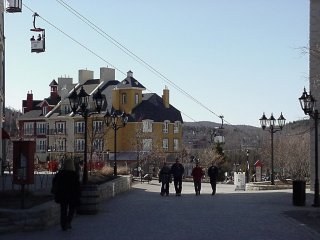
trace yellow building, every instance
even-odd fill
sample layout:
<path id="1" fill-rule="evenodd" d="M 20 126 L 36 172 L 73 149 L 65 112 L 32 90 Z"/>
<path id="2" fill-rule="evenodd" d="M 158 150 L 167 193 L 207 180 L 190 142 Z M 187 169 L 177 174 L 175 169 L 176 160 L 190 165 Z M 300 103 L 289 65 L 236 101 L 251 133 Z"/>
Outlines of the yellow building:
<path id="1" fill-rule="evenodd" d="M 48 135 L 41 138 L 43 149 L 50 149 L 45 158 L 43 151 L 38 153 L 40 159 L 58 159 L 66 154 L 74 156 L 80 160 L 84 159 L 85 134 L 85 122 L 82 114 L 72 114 L 68 98 L 73 91 L 79 92 L 82 87 L 89 96 L 88 112 L 94 112 L 93 101 L 92 97 L 99 89 L 105 97 L 105 101 L 99 114 L 95 113 L 89 114 L 87 132 L 87 161 L 103 161 L 113 165 L 115 154 L 115 134 L 116 136 L 116 158 L 118 165 L 129 165 L 133 167 L 145 166 L 149 172 L 148 166 L 159 166 L 162 161 L 171 161 L 180 154 L 182 139 L 182 119 L 180 111 L 169 104 L 169 90 L 166 86 L 161 97 L 154 93 L 142 93 L 147 89 L 133 77 L 133 73 L 129 71 L 126 78 L 121 81 L 115 80 L 115 70 L 110 68 L 100 68 L 100 79 L 93 79 L 93 72 L 88 70 L 79 70 L 79 82 L 71 85 L 69 79 L 59 79 L 58 84 L 59 93 L 61 100 L 55 107 L 39 119 L 32 119 L 32 121 L 45 120 Z M 116 131 L 107 126 L 105 115 L 115 111 L 125 112 L 128 117 L 128 121 L 126 125 Z M 20 119 L 24 122 L 28 119 Z M 31 134 L 36 138 L 37 134 Z"/>
<path id="2" fill-rule="evenodd" d="M 116 110 L 127 113 L 128 118 L 128 122 L 125 127 L 121 128 L 117 131 L 117 161 L 128 162 L 137 162 L 143 166 L 147 163 L 158 166 L 160 161 L 172 160 L 180 153 L 182 137 L 182 119 L 180 111 L 170 105 L 169 98 L 169 88 L 164 88 L 162 98 L 154 93 L 150 93 L 144 94 L 145 87 L 133 77 L 133 73 L 129 71 L 126 78 L 117 84 L 112 90 L 112 105 L 108 104 L 108 111 L 112 111 Z M 105 140 L 105 149 L 109 149 L 109 160 L 113 160 L 114 144 L 114 137 L 115 131 L 109 130 Z"/>

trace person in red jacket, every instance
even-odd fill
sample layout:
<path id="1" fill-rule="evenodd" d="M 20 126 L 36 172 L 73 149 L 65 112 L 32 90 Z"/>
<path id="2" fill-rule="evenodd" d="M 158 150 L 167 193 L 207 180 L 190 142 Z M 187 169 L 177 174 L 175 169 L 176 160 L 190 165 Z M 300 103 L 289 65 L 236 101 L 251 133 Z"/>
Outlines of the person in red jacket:
<path id="1" fill-rule="evenodd" d="M 199 162 L 197 162 L 195 167 L 193 168 L 192 173 L 194 184 L 196 195 L 200 195 L 201 187 L 201 181 L 204 175 L 204 171 L 202 169 L 199 165 Z"/>

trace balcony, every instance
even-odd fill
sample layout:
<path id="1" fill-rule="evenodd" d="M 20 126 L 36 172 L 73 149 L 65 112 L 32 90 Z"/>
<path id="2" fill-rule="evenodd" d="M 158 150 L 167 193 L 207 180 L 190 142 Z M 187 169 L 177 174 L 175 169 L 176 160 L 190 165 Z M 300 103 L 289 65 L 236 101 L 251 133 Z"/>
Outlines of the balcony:
<path id="1" fill-rule="evenodd" d="M 48 129 L 47 134 L 48 135 L 66 135 L 67 133 L 66 129 Z"/>

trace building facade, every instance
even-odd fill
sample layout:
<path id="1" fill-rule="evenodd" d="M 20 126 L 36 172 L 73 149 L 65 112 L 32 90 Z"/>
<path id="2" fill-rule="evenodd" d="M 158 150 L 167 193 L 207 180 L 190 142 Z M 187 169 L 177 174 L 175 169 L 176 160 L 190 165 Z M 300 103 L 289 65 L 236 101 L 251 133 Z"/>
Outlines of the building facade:
<path id="1" fill-rule="evenodd" d="M 116 151 L 119 164 L 143 165 L 151 163 L 158 166 L 161 161 L 173 160 L 180 152 L 182 140 L 182 119 L 180 111 L 173 107 L 169 101 L 169 88 L 165 88 L 161 97 L 154 93 L 143 93 L 147 89 L 133 77 L 133 73 L 130 70 L 122 81 L 115 80 L 115 70 L 111 68 L 100 68 L 100 78 L 94 80 L 92 71 L 86 70 L 79 70 L 79 76 L 78 83 L 73 84 L 71 78 L 59 78 L 58 82 L 52 81 L 50 85 L 50 97 L 40 101 L 32 99 L 32 93 L 28 93 L 27 100 L 23 101 L 24 114 L 18 120 L 19 124 L 20 138 L 24 139 L 33 138 L 36 142 L 36 160 L 40 162 L 46 162 L 53 159 L 58 160 L 67 155 L 75 157 L 81 161 L 83 159 L 85 124 L 82 114 L 74 114 L 71 110 L 68 96 L 74 91 L 79 92 L 82 87 L 89 96 L 88 110 L 89 112 L 87 132 L 87 160 L 92 161 L 103 161 L 112 164 L 114 159 L 115 145 L 115 131 L 107 126 L 105 119 L 106 112 L 118 111 L 125 112 L 128 117 L 128 122 L 125 127 L 121 128 L 116 132 L 117 136 Z M 99 90 L 105 95 L 105 101 L 100 113 L 94 113 L 94 102 L 92 96 Z"/>
<path id="2" fill-rule="evenodd" d="M 320 0 L 310 0 L 310 6 L 309 41 L 310 54 L 309 55 L 309 84 L 310 90 L 313 96 L 318 103 L 320 100 Z M 310 147 L 311 155 L 310 153 L 311 159 L 311 180 L 312 182 L 310 186 L 312 190 L 314 190 L 315 168 L 315 129 L 311 127 L 310 134 Z M 319 112 L 319 104 L 316 104 L 316 108 Z M 313 127 L 313 120 L 310 120 L 310 123 Z M 320 171 L 320 167 L 318 170 L 318 176 Z"/>

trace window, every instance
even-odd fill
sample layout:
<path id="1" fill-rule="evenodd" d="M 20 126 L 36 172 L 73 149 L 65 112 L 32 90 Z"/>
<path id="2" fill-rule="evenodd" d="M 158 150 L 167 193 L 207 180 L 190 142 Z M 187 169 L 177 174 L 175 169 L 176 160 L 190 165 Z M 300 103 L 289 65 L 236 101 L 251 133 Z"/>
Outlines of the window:
<path id="1" fill-rule="evenodd" d="M 45 135 L 46 133 L 46 128 L 47 124 L 43 122 L 39 122 L 37 123 L 36 134 L 39 135 Z"/>
<path id="2" fill-rule="evenodd" d="M 174 124 L 174 133 L 179 133 L 180 125 L 181 127 L 181 122 L 180 121 L 176 121 Z"/>
<path id="3" fill-rule="evenodd" d="M 179 149 L 179 140 L 178 139 L 174 139 L 174 151 L 178 151 Z"/>
<path id="4" fill-rule="evenodd" d="M 168 150 L 168 139 L 163 139 L 163 142 L 162 140 L 163 143 L 162 142 L 163 147 L 164 150 Z"/>
<path id="5" fill-rule="evenodd" d="M 75 144 L 75 151 L 79 152 L 84 151 L 85 142 L 84 139 L 76 139 Z"/>
<path id="6" fill-rule="evenodd" d="M 71 111 L 71 107 L 68 105 L 63 105 L 61 109 L 62 109 L 62 110 L 61 114 L 65 114 L 63 115 L 70 113 Z"/>
<path id="7" fill-rule="evenodd" d="M 139 96 L 137 92 L 135 95 L 135 104 L 137 105 L 139 102 Z"/>
<path id="8" fill-rule="evenodd" d="M 93 147 L 94 151 L 100 151 L 100 153 L 103 149 L 103 140 L 101 139 L 94 139 L 93 143 Z"/>
<path id="9" fill-rule="evenodd" d="M 61 134 L 65 133 L 65 122 L 56 122 L 56 133 Z"/>
<path id="10" fill-rule="evenodd" d="M 143 151 L 151 151 L 152 149 L 152 139 L 143 139 Z"/>
<path id="11" fill-rule="evenodd" d="M 98 133 L 102 132 L 102 121 L 93 121 L 93 131 L 94 133 Z"/>
<path id="12" fill-rule="evenodd" d="M 45 116 L 48 112 L 48 106 L 44 106 L 42 109 L 43 116 L 44 114 Z"/>
<path id="13" fill-rule="evenodd" d="M 58 139 L 57 142 L 56 151 L 62 152 L 66 151 L 66 139 Z"/>
<path id="14" fill-rule="evenodd" d="M 33 135 L 34 133 L 34 123 L 32 122 L 25 122 L 24 125 L 24 135 Z"/>
<path id="15" fill-rule="evenodd" d="M 122 93 L 122 104 L 125 104 L 127 101 L 127 94 L 126 93 Z"/>
<path id="16" fill-rule="evenodd" d="M 85 122 L 76 122 L 75 131 L 77 133 L 84 133 L 85 129 Z"/>
<path id="17" fill-rule="evenodd" d="M 47 143 L 46 139 L 37 139 L 36 142 L 36 152 L 46 152 L 47 148 Z"/>
<path id="18" fill-rule="evenodd" d="M 143 132 L 152 132 L 152 121 L 150 120 L 144 120 L 142 121 L 143 125 Z"/>
<path id="19" fill-rule="evenodd" d="M 163 133 L 168 133 L 169 125 L 169 121 L 165 120 L 167 121 L 164 121 L 163 126 Z"/>

